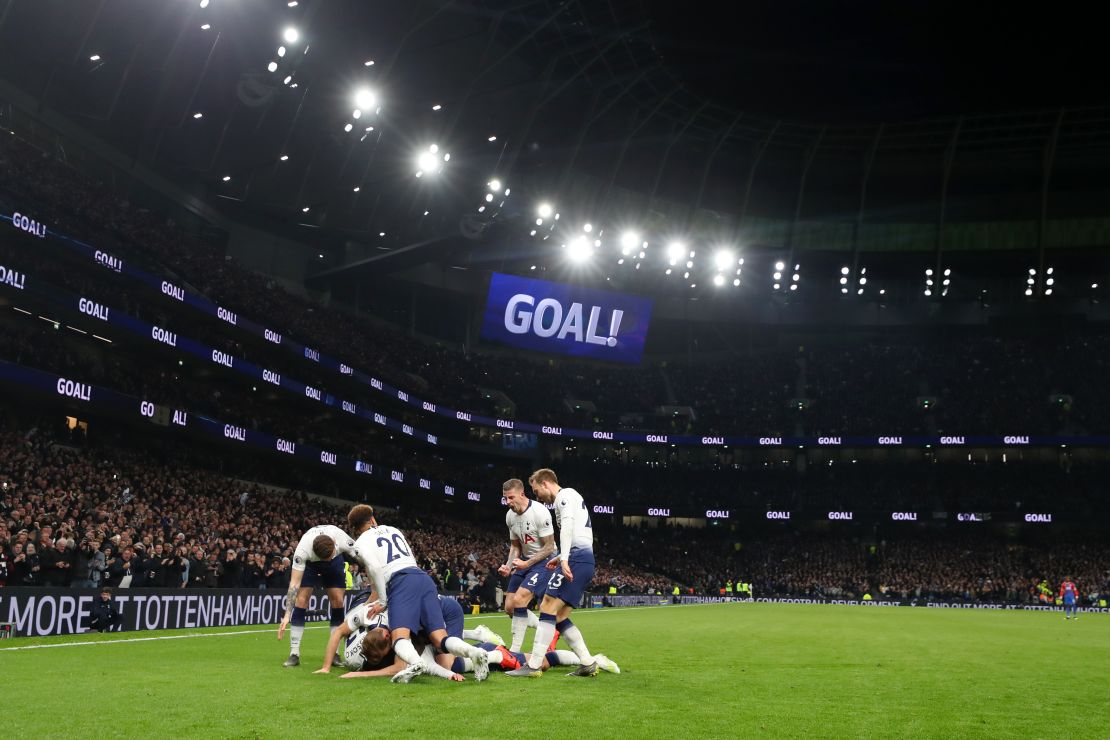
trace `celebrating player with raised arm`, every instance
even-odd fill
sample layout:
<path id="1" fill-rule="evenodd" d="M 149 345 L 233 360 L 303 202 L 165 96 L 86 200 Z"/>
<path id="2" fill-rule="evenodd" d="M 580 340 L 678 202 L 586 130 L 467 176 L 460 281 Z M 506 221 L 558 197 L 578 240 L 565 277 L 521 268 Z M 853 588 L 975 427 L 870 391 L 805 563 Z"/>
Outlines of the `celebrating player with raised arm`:
<path id="1" fill-rule="evenodd" d="M 568 618 L 590 584 L 595 568 L 591 519 L 582 497 L 575 489 L 561 487 L 553 470 L 544 468 L 536 471 L 530 476 L 529 481 L 538 500 L 547 503 L 554 502 L 556 518 L 560 529 L 560 549 L 558 555 L 547 563 L 547 569 L 553 569 L 541 607 L 540 625 L 536 630 L 533 647 L 526 665 L 505 675 L 517 677 L 538 677 L 543 675 L 541 667 L 550 643 L 557 628 L 582 663 L 577 670 L 567 675 L 578 676 L 597 676 L 599 664 L 588 650 L 581 632 Z"/>
<path id="2" fill-rule="evenodd" d="M 345 576 L 343 559 L 340 555 L 355 556 L 355 543 L 344 531 L 334 525 L 322 525 L 310 528 L 301 538 L 294 553 L 289 587 L 285 600 L 285 611 L 276 636 L 281 640 L 287 627 L 291 624 L 290 635 L 290 654 L 283 667 L 293 667 L 299 665 L 300 645 L 305 626 L 306 612 L 310 595 L 315 587 L 322 586 L 326 589 L 330 604 L 330 624 L 333 633 L 343 621 L 344 615 Z"/>
<path id="3" fill-rule="evenodd" d="M 488 677 L 488 657 L 486 652 L 448 634 L 434 583 L 430 577 L 418 567 L 404 534 L 392 526 L 378 525 L 372 507 L 361 503 L 348 512 L 348 525 L 357 538 L 355 548 L 360 563 L 371 578 L 378 600 L 367 608 L 367 616 L 372 617 L 388 608 L 394 652 L 409 666 L 397 676 L 398 682 L 406 682 L 428 670 L 411 640 L 412 634 L 424 631 L 433 645 L 446 652 L 473 660 L 476 680 L 481 681 Z"/>
<path id="4" fill-rule="evenodd" d="M 512 618 L 510 652 L 518 652 L 523 644 L 531 613 L 528 608 L 534 595 L 538 599 L 543 597 L 550 575 L 545 568 L 546 562 L 555 551 L 553 526 L 550 514 L 543 505 L 526 497 L 522 481 L 514 478 L 503 483 L 503 493 L 509 508 L 506 514 L 506 524 L 509 530 L 510 544 L 507 561 L 497 570 L 500 575 L 507 576 L 512 572 L 505 597 L 505 610 Z"/>

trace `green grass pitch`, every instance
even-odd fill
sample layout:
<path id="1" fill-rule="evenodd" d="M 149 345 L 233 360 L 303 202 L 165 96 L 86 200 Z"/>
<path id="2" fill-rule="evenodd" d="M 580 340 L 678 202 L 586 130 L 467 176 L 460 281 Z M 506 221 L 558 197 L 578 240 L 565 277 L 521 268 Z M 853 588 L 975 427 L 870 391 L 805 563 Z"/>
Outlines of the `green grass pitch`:
<path id="1" fill-rule="evenodd" d="M 1110 618 L 1095 613 L 1067 623 L 1059 613 L 734 603 L 599 610 L 574 614 L 592 650 L 606 653 L 620 664 L 623 674 L 584 679 L 566 677 L 567 668 L 556 668 L 538 680 L 510 679 L 494 671 L 487 682 L 454 684 L 427 676 L 405 687 L 380 679 L 348 681 L 310 674 L 320 663 L 327 629 L 306 630 L 299 669 L 281 668 L 288 649 L 269 628 L 245 627 L 12 640 L 0 650 L 6 735 L 10 737 L 207 737 L 264 738 L 381 736 L 450 737 L 625 737 L 1096 737 L 1110 732 Z M 509 619 L 501 614 L 467 618 L 468 627 L 481 622 L 507 636 Z M 41 649 L 8 649 L 89 641 L 98 643 Z M 124 641 L 163 636 L 183 639 Z"/>

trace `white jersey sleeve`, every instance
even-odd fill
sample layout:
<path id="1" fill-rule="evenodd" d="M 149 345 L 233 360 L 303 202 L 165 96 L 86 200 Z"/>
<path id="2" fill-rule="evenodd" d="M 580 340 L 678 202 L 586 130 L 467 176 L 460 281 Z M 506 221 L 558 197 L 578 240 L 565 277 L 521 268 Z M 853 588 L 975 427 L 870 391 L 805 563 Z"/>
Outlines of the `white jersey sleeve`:
<path id="1" fill-rule="evenodd" d="M 569 488 L 562 488 L 555 497 L 555 512 L 560 531 L 560 560 L 568 560 L 572 548 L 589 550 L 593 550 L 593 540 L 591 520 L 582 496 L 576 490 Z"/>
<path id="2" fill-rule="evenodd" d="M 338 555 L 348 555 L 355 557 L 355 542 L 343 530 L 333 525 L 320 525 L 311 528 L 302 536 L 295 550 L 292 565 L 293 570 L 304 571 L 308 562 L 316 562 L 320 559 L 315 555 L 312 548 L 314 539 L 321 535 L 327 535 L 334 541 Z"/>
<path id="3" fill-rule="evenodd" d="M 353 630 L 347 638 L 344 648 L 344 664 L 351 670 L 363 670 L 365 666 L 365 657 L 362 652 L 362 641 L 368 631 L 380 627 L 388 628 L 388 620 L 385 612 L 372 618 L 365 617 L 368 604 L 361 604 L 346 615 L 346 623 Z"/>
<path id="4" fill-rule="evenodd" d="M 373 617 L 368 616 L 368 611 L 371 604 L 368 602 L 364 602 L 347 613 L 345 619 L 347 626 L 353 631 L 375 629 L 379 627 L 383 627 L 388 628 L 388 612 L 383 612 Z"/>
<path id="5" fill-rule="evenodd" d="M 410 546 L 402 532 L 396 528 L 385 525 L 366 530 L 355 542 L 356 556 L 360 563 L 372 579 L 380 601 L 386 604 L 388 582 L 396 572 L 409 568 L 418 568 Z"/>

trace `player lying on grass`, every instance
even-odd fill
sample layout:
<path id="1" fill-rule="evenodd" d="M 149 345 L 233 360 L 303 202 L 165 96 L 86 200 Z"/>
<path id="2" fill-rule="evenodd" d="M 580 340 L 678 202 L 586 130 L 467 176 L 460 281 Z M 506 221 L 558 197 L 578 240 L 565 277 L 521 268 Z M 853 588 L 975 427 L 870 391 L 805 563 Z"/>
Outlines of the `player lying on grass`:
<path id="1" fill-rule="evenodd" d="M 397 678 L 398 682 L 405 682 L 428 670 L 411 641 L 412 634 L 426 633 L 433 645 L 446 652 L 475 661 L 475 679 L 482 682 L 488 675 L 488 655 L 461 639 L 461 616 L 459 636 L 448 634 L 433 580 L 417 564 L 409 544 L 401 531 L 391 526 L 378 524 L 372 507 L 361 503 L 348 512 L 348 528 L 356 536 L 355 547 L 359 562 L 371 579 L 378 600 L 367 605 L 367 617 L 374 617 L 388 608 L 394 652 L 409 665 Z"/>
<path id="2" fill-rule="evenodd" d="M 357 673 L 370 673 L 377 676 L 386 675 L 392 676 L 405 668 L 407 664 L 397 658 L 390 646 L 390 632 L 387 611 L 371 616 L 370 611 L 372 606 L 371 595 L 367 590 L 355 597 L 342 625 L 333 633 L 326 648 L 323 667 L 315 673 L 329 673 L 333 663 L 330 658 L 338 648 L 340 643 L 345 641 L 343 665 Z M 439 596 L 440 610 L 449 635 L 467 640 L 503 645 L 503 640 L 482 624 L 472 631 L 463 629 L 463 609 L 455 599 Z M 429 666 L 428 654 L 434 663 L 435 652 L 424 638 L 421 645 L 425 667 Z M 498 654 L 494 658 L 499 661 L 503 658 Z"/>

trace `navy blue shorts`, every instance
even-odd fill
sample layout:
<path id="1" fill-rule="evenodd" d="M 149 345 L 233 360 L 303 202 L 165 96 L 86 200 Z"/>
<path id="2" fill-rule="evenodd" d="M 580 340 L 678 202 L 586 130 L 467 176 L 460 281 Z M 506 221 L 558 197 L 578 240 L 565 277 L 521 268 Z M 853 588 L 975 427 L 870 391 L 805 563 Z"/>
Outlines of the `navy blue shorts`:
<path id="1" fill-rule="evenodd" d="M 456 637 L 461 639 L 464 626 L 464 612 L 462 607 L 457 600 L 451 597 L 439 596 L 441 612 L 444 623 L 449 636 Z"/>
<path id="2" fill-rule="evenodd" d="M 573 581 L 566 579 L 560 567 L 555 569 L 550 575 L 546 587 L 546 595 L 560 599 L 571 607 L 577 607 L 583 595 L 590 585 L 594 574 L 595 562 L 592 550 L 578 549 L 571 549 L 568 563 L 573 574 Z"/>
<path id="3" fill-rule="evenodd" d="M 523 588 L 535 594 L 537 598 L 542 598 L 547 589 L 547 585 L 550 574 L 546 569 L 546 559 L 523 571 L 516 571 L 510 577 L 508 584 L 508 593 L 515 593 L 519 588 Z"/>
<path id="4" fill-rule="evenodd" d="M 434 582 L 425 572 L 417 568 L 407 568 L 396 573 L 391 577 L 387 585 L 387 604 L 391 629 L 406 628 L 415 633 L 423 631 L 430 636 L 434 631 L 446 629 L 443 612 Z"/>
<path id="5" fill-rule="evenodd" d="M 307 562 L 301 586 L 317 588 L 322 587 L 326 589 L 337 588 L 346 589 L 346 581 L 343 558 L 337 555 L 328 561 Z"/>

